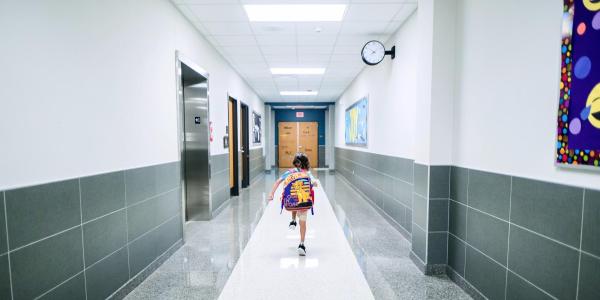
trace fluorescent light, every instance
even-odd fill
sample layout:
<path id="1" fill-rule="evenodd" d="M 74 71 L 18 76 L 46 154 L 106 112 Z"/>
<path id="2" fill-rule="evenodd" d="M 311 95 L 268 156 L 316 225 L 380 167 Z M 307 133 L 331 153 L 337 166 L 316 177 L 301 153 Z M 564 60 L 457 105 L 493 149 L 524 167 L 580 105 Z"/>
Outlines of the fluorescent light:
<path id="1" fill-rule="evenodd" d="M 311 96 L 318 95 L 318 91 L 282 91 L 281 90 L 280 95 L 285 96 Z"/>
<path id="2" fill-rule="evenodd" d="M 271 68 L 271 70 L 272 74 L 277 75 L 317 75 L 324 74 L 325 72 L 325 68 Z"/>
<path id="3" fill-rule="evenodd" d="M 305 22 L 328 21 L 342 21 L 346 9 L 346 5 L 342 4 L 306 5 L 302 4 L 292 4 L 288 5 L 282 4 L 277 5 L 243 5 L 248 17 L 251 22 Z"/>

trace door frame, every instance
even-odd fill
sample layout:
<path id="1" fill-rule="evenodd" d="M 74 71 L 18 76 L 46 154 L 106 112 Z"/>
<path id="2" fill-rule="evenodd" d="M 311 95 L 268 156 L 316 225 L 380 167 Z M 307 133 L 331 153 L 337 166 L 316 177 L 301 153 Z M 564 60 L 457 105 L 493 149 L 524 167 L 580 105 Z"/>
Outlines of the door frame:
<path id="1" fill-rule="evenodd" d="M 241 109 L 240 118 L 240 127 L 242 131 L 240 135 L 241 139 L 242 153 L 242 180 L 241 187 L 244 188 L 248 187 L 250 184 L 250 142 L 249 137 L 250 133 L 249 129 L 250 119 L 249 111 L 250 112 L 249 106 L 245 102 L 240 101 L 240 111 Z"/>
<path id="2" fill-rule="evenodd" d="M 191 59 L 185 55 L 179 50 L 175 50 L 175 72 L 176 76 L 175 80 L 176 86 L 176 109 L 177 131 L 178 156 L 180 168 L 181 210 L 181 221 L 183 241 L 184 243 L 186 239 L 185 233 L 186 215 L 186 209 L 187 201 L 186 196 L 184 151 L 185 147 L 184 104 L 182 72 L 181 66 L 184 64 L 207 79 L 207 112 L 210 122 L 210 75 L 206 70 L 198 65 Z M 210 143 L 209 141 L 208 156 L 209 183 L 211 180 L 211 156 Z M 212 218 L 212 192 L 209 184 L 209 218 Z M 207 133 L 210 137 L 210 128 L 208 128 Z"/>
<path id="3" fill-rule="evenodd" d="M 238 196 L 240 191 L 239 174 L 238 147 L 238 110 L 237 108 L 238 100 L 234 98 L 228 94 L 227 108 L 228 114 L 228 127 L 231 123 L 228 134 L 230 137 L 229 154 L 234 159 L 229 158 L 228 162 L 233 161 L 233 166 L 229 165 L 231 173 L 233 171 L 234 182 L 234 186 L 230 186 L 230 196 Z M 229 119 L 229 104 L 232 103 L 232 119 Z"/>

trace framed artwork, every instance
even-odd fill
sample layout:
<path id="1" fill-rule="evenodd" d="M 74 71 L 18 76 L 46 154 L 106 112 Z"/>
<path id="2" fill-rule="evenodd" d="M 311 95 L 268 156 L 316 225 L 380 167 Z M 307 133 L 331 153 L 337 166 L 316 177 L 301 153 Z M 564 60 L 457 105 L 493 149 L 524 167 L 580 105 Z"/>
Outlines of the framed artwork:
<path id="1" fill-rule="evenodd" d="M 345 114 L 345 143 L 349 145 L 353 145 L 366 146 L 368 141 L 367 132 L 368 134 L 368 97 L 364 97 L 356 102 L 346 109 Z"/>
<path id="2" fill-rule="evenodd" d="M 557 124 L 556 163 L 561 166 L 573 166 L 599 169 L 600 157 L 600 52 L 597 48 L 600 37 L 600 2 L 592 0 L 564 0 L 563 23 L 561 53 L 561 70 L 560 93 Z"/>
<path id="3" fill-rule="evenodd" d="M 252 143 L 255 145 L 261 144 L 262 132 L 261 115 L 253 111 L 252 113 L 253 127 L 252 131 L 253 135 Z"/>

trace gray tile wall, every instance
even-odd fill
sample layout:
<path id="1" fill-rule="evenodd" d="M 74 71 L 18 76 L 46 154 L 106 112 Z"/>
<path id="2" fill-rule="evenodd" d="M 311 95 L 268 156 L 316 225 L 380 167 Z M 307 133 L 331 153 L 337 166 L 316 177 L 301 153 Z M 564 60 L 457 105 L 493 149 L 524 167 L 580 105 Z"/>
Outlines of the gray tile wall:
<path id="1" fill-rule="evenodd" d="M 214 155 L 211 156 L 211 176 L 210 183 L 212 207 L 212 215 L 214 216 L 215 212 L 217 212 L 226 201 L 230 199 L 229 169 L 229 153 L 224 153 L 226 154 Z"/>
<path id="2" fill-rule="evenodd" d="M 129 282 L 141 271 L 182 238 L 180 174 L 179 162 L 165 164 L 57 182 L 0 192 L 0 286 L 0 299 L 30 299 L 38 297 L 50 299 L 103 299 L 109 296 Z"/>
<path id="3" fill-rule="evenodd" d="M 413 259 L 417 258 L 416 264 L 421 267 L 423 272 L 427 274 L 437 274 L 444 273 L 447 264 L 448 232 L 448 217 L 450 186 L 450 168 L 447 166 L 431 166 L 415 163 L 414 168 L 413 216 L 413 221 L 412 225 L 413 229 L 412 243 Z"/>
<path id="4" fill-rule="evenodd" d="M 413 160 L 341 148 L 335 148 L 336 171 L 343 176 L 370 200 L 399 231 L 410 240 L 412 229 L 413 208 L 412 204 L 413 184 Z"/>
<path id="5" fill-rule="evenodd" d="M 250 154 L 250 181 L 252 182 L 260 176 L 260 175 L 264 174 L 265 168 L 265 157 L 263 154 L 263 148 L 258 148 L 254 149 L 251 149 Z"/>
<path id="6" fill-rule="evenodd" d="M 600 192 L 592 190 L 451 166 L 450 190 L 448 256 L 448 272 L 455 281 L 466 281 L 476 295 L 494 299 L 600 299 Z"/>

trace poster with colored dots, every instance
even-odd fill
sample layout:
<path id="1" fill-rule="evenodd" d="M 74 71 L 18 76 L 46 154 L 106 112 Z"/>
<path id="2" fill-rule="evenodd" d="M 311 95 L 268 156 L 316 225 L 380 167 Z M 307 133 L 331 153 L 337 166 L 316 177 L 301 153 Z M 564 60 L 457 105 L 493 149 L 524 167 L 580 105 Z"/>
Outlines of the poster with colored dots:
<path id="1" fill-rule="evenodd" d="M 559 106 L 558 113 L 557 142 L 556 147 L 557 151 L 556 162 L 560 165 L 598 167 L 600 162 L 600 52 L 597 48 L 600 43 L 600 0 L 564 0 L 561 54 L 562 59 Z"/>

